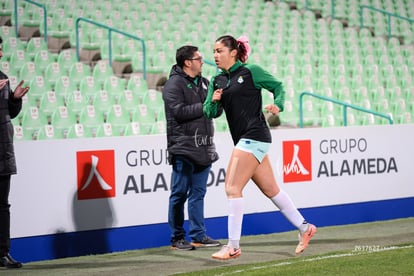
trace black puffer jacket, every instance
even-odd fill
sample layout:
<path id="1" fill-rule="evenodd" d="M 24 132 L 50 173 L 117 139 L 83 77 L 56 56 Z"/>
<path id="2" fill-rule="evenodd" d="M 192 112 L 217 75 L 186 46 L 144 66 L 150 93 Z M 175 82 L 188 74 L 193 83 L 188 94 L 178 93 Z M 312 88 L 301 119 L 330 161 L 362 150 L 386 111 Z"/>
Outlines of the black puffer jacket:
<path id="1" fill-rule="evenodd" d="M 12 125 L 11 120 L 17 116 L 21 109 L 22 105 L 22 99 L 14 100 L 13 97 L 9 81 L 4 88 L 0 92 L 0 175 L 7 175 L 16 174 L 16 165 L 14 152 L 13 141 L 14 130 Z M 0 71 L 0 79 L 8 79 L 7 75 Z"/>
<path id="2" fill-rule="evenodd" d="M 195 79 L 189 77 L 179 66 L 174 65 L 171 70 L 169 78 L 164 87 L 163 92 L 163 96 L 167 125 L 167 138 L 169 158 L 170 163 L 174 155 L 181 155 L 191 160 L 197 165 L 206 166 L 211 164 L 218 159 L 213 139 L 214 133 L 214 128 L 212 120 L 205 117 L 203 113 L 203 103 L 207 94 L 208 80 L 202 77 Z"/>

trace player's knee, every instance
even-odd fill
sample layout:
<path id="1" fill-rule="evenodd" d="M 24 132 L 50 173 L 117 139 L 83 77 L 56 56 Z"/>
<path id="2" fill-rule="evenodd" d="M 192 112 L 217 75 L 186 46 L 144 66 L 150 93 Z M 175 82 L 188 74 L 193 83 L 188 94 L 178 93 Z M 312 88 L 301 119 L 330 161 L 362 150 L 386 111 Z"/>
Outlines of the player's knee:
<path id="1" fill-rule="evenodd" d="M 242 191 L 236 187 L 231 185 L 226 185 L 226 189 L 225 189 L 227 197 L 230 198 L 235 198 L 242 197 Z"/>

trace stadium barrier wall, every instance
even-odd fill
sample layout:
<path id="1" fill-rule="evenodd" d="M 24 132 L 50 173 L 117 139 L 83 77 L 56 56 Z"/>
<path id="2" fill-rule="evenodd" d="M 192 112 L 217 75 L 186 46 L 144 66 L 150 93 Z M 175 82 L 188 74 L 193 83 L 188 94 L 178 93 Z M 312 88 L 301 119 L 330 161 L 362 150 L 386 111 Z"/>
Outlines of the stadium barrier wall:
<path id="1" fill-rule="evenodd" d="M 167 216 L 171 171 L 167 158 L 165 135 L 34 141 L 15 141 L 18 174 L 13 176 L 10 199 L 11 211 L 12 255 L 24 262 L 155 247 L 168 245 L 170 237 Z M 340 225 L 401 218 L 414 216 L 414 192 L 412 167 L 414 124 L 356 127 L 289 129 L 272 129 L 273 140 L 269 154 L 276 178 L 282 189 L 286 190 L 303 213 L 306 219 L 319 226 Z M 225 172 L 233 144 L 229 133 L 216 133 L 215 141 L 220 158 L 213 166 L 208 182 L 208 189 L 205 202 L 205 212 L 207 231 L 211 237 L 225 239 L 227 235 L 227 206 L 224 188 Z M 243 226 L 243 235 L 265 234 L 293 230 L 293 228 L 271 202 L 264 197 L 253 183 L 248 183 L 244 192 L 246 205 Z M 202 144 L 206 142 L 206 137 L 195 135 L 195 143 Z"/>

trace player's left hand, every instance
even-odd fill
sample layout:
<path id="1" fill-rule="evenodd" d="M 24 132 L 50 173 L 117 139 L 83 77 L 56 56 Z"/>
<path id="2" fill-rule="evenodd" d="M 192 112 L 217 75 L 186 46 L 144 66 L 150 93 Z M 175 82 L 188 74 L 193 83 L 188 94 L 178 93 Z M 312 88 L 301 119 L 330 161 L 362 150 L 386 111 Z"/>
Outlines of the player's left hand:
<path id="1" fill-rule="evenodd" d="M 267 105 L 263 108 L 266 108 L 264 109 L 271 113 L 275 115 L 279 114 L 279 110 L 280 111 L 278 107 L 276 105 L 272 104 L 269 104 Z"/>

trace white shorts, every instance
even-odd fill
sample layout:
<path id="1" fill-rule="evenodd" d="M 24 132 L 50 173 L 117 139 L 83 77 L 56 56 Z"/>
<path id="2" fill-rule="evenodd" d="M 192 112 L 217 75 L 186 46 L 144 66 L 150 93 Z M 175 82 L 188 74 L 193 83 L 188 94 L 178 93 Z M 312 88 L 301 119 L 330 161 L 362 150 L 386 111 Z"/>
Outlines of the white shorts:
<path id="1" fill-rule="evenodd" d="M 245 139 L 243 138 L 239 140 L 240 141 L 236 144 L 235 148 L 247 152 L 252 153 L 259 162 L 260 164 L 267 153 L 268 153 L 270 146 L 271 143 L 262 142 L 250 139 Z"/>

